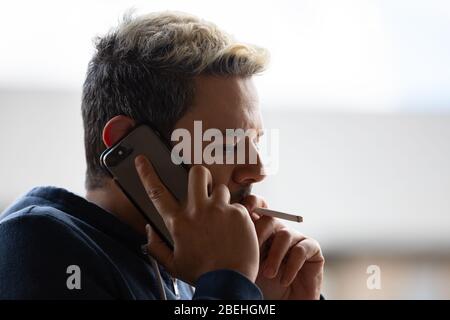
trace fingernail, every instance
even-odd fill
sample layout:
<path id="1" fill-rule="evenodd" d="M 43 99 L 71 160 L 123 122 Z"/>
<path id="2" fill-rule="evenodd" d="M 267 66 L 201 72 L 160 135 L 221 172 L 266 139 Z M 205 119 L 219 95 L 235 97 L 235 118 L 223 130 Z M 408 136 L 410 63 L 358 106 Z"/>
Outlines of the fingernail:
<path id="1" fill-rule="evenodd" d="M 145 155 L 144 157 L 141 153 L 141 155 L 139 155 L 134 159 L 136 166 L 141 168 L 146 164 L 146 160 Z"/>
<path id="2" fill-rule="evenodd" d="M 150 231 L 150 225 L 148 224 L 146 224 L 145 229 L 148 234 Z"/>
<path id="3" fill-rule="evenodd" d="M 138 169 L 143 163 L 143 157 L 140 155 L 136 157 L 135 160 L 135 164 Z"/>

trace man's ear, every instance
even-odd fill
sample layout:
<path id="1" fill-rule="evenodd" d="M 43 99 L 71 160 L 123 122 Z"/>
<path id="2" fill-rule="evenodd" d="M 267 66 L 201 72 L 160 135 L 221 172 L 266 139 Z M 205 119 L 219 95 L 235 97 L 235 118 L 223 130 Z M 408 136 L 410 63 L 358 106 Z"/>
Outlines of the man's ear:
<path id="1" fill-rule="evenodd" d="M 127 116 L 122 115 L 118 115 L 110 119 L 104 126 L 102 135 L 103 141 L 106 147 L 109 147 L 113 145 L 131 131 L 135 126 L 135 121 Z"/>

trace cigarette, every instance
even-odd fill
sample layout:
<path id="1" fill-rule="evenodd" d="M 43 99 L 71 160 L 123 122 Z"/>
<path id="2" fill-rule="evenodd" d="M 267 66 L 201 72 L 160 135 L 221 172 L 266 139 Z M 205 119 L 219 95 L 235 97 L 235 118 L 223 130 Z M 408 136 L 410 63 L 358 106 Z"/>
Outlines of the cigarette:
<path id="1" fill-rule="evenodd" d="M 258 214 L 262 215 L 266 215 L 282 219 L 296 222 L 300 223 L 304 221 L 302 216 L 285 213 L 264 208 L 257 208 L 253 210 Z"/>

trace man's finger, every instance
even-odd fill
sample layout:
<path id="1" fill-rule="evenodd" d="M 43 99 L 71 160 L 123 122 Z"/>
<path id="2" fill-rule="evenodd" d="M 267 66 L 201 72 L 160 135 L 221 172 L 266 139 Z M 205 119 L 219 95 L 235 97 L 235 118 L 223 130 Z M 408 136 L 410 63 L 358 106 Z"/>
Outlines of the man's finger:
<path id="1" fill-rule="evenodd" d="M 281 280 L 281 284 L 285 286 L 289 286 L 295 278 L 297 274 L 301 269 L 306 262 L 313 262 L 323 263 L 323 257 L 320 248 L 319 244 L 314 239 L 306 238 L 296 244 L 289 250 L 285 270 L 283 276 Z"/>
<path id="2" fill-rule="evenodd" d="M 164 219 L 172 215 L 176 211 L 177 203 L 176 199 L 172 195 L 166 188 L 155 171 L 152 165 L 148 159 L 144 155 L 140 155 L 135 158 L 135 166 L 141 181 L 148 196 L 152 202 L 155 207 Z"/>
<path id="3" fill-rule="evenodd" d="M 302 267 L 306 260 L 306 250 L 302 245 L 297 244 L 290 249 L 288 255 L 283 274 L 281 281 L 281 284 L 286 287 L 290 285 L 295 278 L 297 274 Z"/>
<path id="4" fill-rule="evenodd" d="M 254 222 L 256 233 L 257 233 L 258 241 L 260 247 L 272 236 L 275 231 L 275 220 L 273 217 L 267 216 L 262 216 Z"/>
<path id="5" fill-rule="evenodd" d="M 229 204 L 231 196 L 229 190 L 227 186 L 223 184 L 219 184 L 215 186 L 215 187 L 212 194 L 212 198 L 213 198 L 220 202 Z"/>
<path id="6" fill-rule="evenodd" d="M 290 232 L 286 229 L 282 229 L 275 234 L 274 238 L 264 265 L 264 275 L 268 278 L 274 278 L 277 274 L 280 266 L 289 249 L 292 245 L 293 238 Z"/>
<path id="7" fill-rule="evenodd" d="M 255 209 L 259 207 L 263 208 L 267 208 L 268 207 L 266 202 L 263 198 L 253 194 L 247 196 L 243 199 L 242 203 L 247 209 L 251 214 L 254 214 L 258 216 L 258 217 L 260 216 L 255 213 L 253 213 L 254 208 Z"/>
<path id="8" fill-rule="evenodd" d="M 301 246 L 305 249 L 306 255 L 306 261 L 309 262 L 317 262 L 322 261 L 324 260 L 319 243 L 315 240 L 310 238 L 304 238 L 296 244 Z"/>
<path id="9" fill-rule="evenodd" d="M 205 167 L 201 165 L 196 165 L 191 167 L 189 171 L 188 194 L 188 199 L 191 200 L 191 199 L 196 203 L 203 203 L 210 195 L 212 187 L 212 177 L 210 171 Z"/>

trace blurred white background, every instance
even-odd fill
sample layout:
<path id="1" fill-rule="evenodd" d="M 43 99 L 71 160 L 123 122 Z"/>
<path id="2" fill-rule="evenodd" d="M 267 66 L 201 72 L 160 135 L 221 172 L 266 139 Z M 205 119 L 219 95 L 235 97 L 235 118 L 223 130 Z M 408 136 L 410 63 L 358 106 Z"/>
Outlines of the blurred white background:
<path id="1" fill-rule="evenodd" d="M 88 62 L 93 52 L 92 39 L 114 27 L 127 9 L 136 8 L 138 13 L 171 9 L 192 13 L 214 22 L 240 40 L 268 48 L 272 55 L 270 69 L 257 80 L 266 127 L 280 129 L 280 170 L 255 189 L 273 208 L 303 215 L 305 222 L 295 227 L 321 242 L 327 261 L 324 293 L 330 298 L 450 298 L 450 41 L 450 2 L 445 0 L 355 0 L 235 1 L 217 2 L 195 1 L 2 1 L 0 8 L 0 144 L 1 148 L 0 185 L 0 210 L 34 185 L 57 185 L 82 195 L 85 166 L 80 108 L 80 93 Z M 368 265 L 380 265 L 382 286 L 378 291 L 366 287 Z"/>

